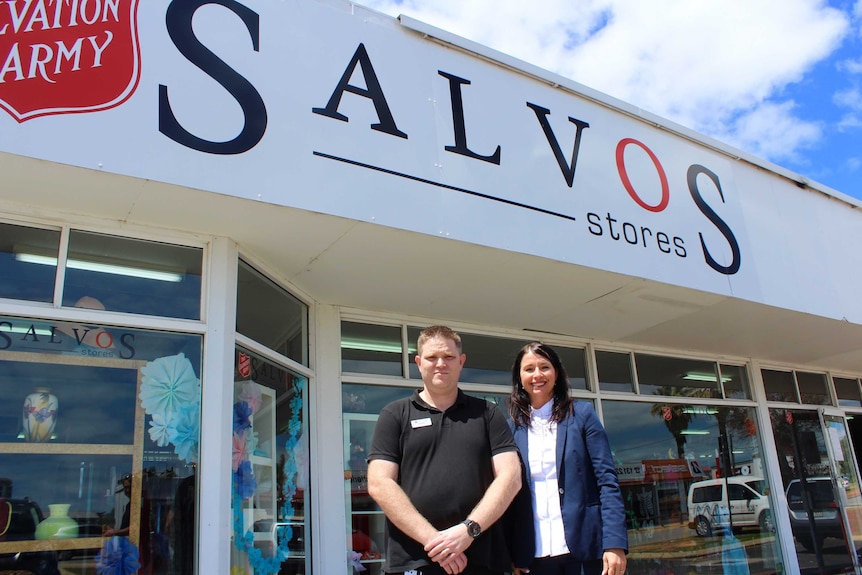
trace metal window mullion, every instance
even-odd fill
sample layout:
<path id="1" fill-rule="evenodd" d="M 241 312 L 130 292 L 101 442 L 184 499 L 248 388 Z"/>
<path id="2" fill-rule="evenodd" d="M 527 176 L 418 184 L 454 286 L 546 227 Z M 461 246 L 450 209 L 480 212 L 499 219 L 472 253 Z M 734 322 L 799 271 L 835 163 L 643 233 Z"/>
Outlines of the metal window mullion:
<path id="1" fill-rule="evenodd" d="M 68 226 L 63 226 L 61 229 L 57 258 L 57 264 L 55 272 L 55 281 L 53 299 L 54 306 L 59 308 L 62 304 L 62 300 L 65 282 L 65 271 L 68 258 L 68 250 L 71 228 Z"/>

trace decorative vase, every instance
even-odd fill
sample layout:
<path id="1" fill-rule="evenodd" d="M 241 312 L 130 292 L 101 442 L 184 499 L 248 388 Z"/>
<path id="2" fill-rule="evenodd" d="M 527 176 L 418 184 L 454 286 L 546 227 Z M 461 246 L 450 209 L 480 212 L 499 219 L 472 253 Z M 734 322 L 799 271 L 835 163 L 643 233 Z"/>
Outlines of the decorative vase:
<path id="1" fill-rule="evenodd" d="M 59 404 L 57 397 L 46 388 L 37 388 L 25 398 L 23 409 L 23 429 L 25 440 L 29 442 L 45 442 L 51 440 L 56 424 Z"/>
<path id="2" fill-rule="evenodd" d="M 49 504 L 49 516 L 37 525 L 35 532 L 35 538 L 39 540 L 52 539 L 65 539 L 78 537 L 78 523 L 68 515 L 70 504 Z"/>

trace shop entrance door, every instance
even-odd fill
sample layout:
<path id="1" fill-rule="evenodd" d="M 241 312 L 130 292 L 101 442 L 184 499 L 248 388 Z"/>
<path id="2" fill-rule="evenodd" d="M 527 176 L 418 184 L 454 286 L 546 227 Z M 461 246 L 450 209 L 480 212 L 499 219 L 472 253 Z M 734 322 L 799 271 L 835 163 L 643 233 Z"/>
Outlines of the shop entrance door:
<path id="1" fill-rule="evenodd" d="M 833 408 L 820 408 L 820 418 L 829 457 L 834 493 L 834 500 L 841 517 L 845 542 L 857 573 L 860 572 L 859 550 L 862 545 L 862 493 L 860 489 L 858 462 L 855 455 L 855 451 L 847 421 L 843 412 Z"/>
<path id="2" fill-rule="evenodd" d="M 803 575 L 815 575 L 846 573 L 861 574 L 857 552 L 861 542 L 856 538 L 862 534 L 862 499 L 860 495 L 858 468 L 845 417 L 838 409 L 822 408 L 818 410 L 785 409 L 770 409 L 780 459 L 782 480 L 788 506 L 788 512 L 800 570 Z"/>

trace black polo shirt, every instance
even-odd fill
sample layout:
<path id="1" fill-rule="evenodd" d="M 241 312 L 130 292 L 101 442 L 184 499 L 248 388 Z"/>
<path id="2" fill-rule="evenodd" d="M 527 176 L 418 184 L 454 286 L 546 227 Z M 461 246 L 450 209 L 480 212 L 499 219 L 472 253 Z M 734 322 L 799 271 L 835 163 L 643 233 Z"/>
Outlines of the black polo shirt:
<path id="1" fill-rule="evenodd" d="M 499 407 L 482 399 L 469 396 L 459 390 L 455 404 L 444 412 L 430 406 L 421 399 L 417 390 L 411 397 L 395 401 L 383 408 L 377 421 L 368 460 L 381 459 L 399 464 L 398 482 L 416 508 L 435 528 L 442 530 L 463 521 L 479 502 L 494 478 L 492 456 L 517 449 L 505 418 Z M 404 534 L 387 519 L 388 535 L 385 572 L 401 572 L 429 564 L 430 560 L 420 544 Z M 468 561 L 495 570 L 507 570 L 511 565 L 499 522 L 491 527 L 483 526 L 484 533 L 467 549 Z"/>

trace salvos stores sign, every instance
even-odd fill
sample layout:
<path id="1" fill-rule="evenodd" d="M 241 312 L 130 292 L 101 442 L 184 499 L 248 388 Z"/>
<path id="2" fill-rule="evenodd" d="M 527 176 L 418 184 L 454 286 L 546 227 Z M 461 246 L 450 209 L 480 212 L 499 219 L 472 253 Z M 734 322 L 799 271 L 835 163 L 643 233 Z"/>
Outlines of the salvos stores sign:
<path id="1" fill-rule="evenodd" d="M 637 118 L 637 112 L 583 96 L 575 84 L 501 56 L 505 66 L 416 33 L 417 23 L 389 18 L 337 0 L 173 0 L 0 0 L 0 151 L 155 180 L 482 244 L 760 301 L 760 283 L 752 264 L 751 245 L 763 240 L 745 226 L 743 194 L 779 180 L 690 139 Z"/>

